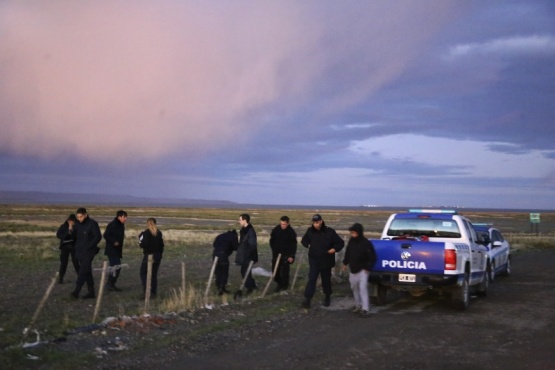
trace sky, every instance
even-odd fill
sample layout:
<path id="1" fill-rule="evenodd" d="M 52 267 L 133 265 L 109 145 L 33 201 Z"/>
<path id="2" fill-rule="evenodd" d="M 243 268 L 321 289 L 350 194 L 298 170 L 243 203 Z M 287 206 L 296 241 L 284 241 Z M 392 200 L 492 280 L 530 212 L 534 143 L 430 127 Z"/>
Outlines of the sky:
<path id="1" fill-rule="evenodd" d="M 443 206 L 555 210 L 555 4 L 552 0 L 506 1 L 284 1 L 93 1 L 1 1 L 0 6 L 0 190 L 35 191 L 219 200 L 250 204 L 336 206 Z"/>

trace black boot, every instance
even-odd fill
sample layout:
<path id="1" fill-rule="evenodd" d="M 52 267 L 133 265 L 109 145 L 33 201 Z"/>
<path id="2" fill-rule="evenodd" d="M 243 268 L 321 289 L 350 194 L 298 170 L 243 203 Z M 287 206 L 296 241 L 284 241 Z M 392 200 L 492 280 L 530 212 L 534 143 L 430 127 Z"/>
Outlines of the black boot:
<path id="1" fill-rule="evenodd" d="M 89 285 L 88 289 L 88 293 L 81 298 L 86 299 L 93 299 L 95 298 L 95 294 L 94 287 L 90 287 Z"/>
<path id="2" fill-rule="evenodd" d="M 324 300 L 323 302 L 323 306 L 325 307 L 329 307 L 331 302 L 331 297 L 328 295 L 326 295 Z"/>
<path id="3" fill-rule="evenodd" d="M 76 299 L 79 297 L 79 291 L 76 290 L 72 292 L 71 291 L 70 296 L 71 298 Z"/>
<path id="4" fill-rule="evenodd" d="M 305 298 L 303 302 L 302 303 L 302 307 L 306 309 L 310 309 L 311 305 L 311 299 L 309 298 Z"/>

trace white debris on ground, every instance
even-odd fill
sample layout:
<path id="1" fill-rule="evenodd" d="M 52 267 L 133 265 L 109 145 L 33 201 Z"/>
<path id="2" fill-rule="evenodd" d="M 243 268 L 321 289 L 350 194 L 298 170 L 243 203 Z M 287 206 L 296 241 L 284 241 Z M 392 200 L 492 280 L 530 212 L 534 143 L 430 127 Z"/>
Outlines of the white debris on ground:
<path id="1" fill-rule="evenodd" d="M 271 277 L 273 273 L 261 267 L 256 267 L 251 270 L 252 274 L 253 275 L 258 276 Z"/>

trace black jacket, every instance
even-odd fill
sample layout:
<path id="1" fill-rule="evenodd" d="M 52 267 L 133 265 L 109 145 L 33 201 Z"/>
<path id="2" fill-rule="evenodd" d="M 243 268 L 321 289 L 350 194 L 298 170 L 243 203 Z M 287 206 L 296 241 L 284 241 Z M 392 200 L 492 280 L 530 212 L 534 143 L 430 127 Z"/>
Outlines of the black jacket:
<path id="1" fill-rule="evenodd" d="M 352 273 L 357 273 L 364 269 L 368 271 L 371 271 L 376 261 L 376 255 L 373 244 L 360 232 L 358 238 L 350 238 L 347 245 L 343 263 L 344 265 L 348 265 Z"/>
<path id="2" fill-rule="evenodd" d="M 60 239 L 60 244 L 59 249 L 62 250 L 62 249 L 69 250 L 73 249 L 75 245 L 75 237 L 74 233 L 75 227 L 71 232 L 69 229 L 69 224 L 66 220 L 66 222 L 60 226 L 56 234 L 57 238 Z"/>
<path id="3" fill-rule="evenodd" d="M 245 227 L 241 228 L 240 233 L 240 240 L 236 255 L 235 261 L 236 265 L 248 265 L 250 261 L 258 262 L 257 243 L 257 238 L 256 233 L 252 225 L 249 224 Z"/>
<path id="4" fill-rule="evenodd" d="M 162 233 L 159 229 L 155 237 L 148 229 L 142 232 L 139 236 L 139 240 L 140 246 L 143 250 L 143 254 L 163 253 L 164 247 L 164 243 Z"/>
<path id="5" fill-rule="evenodd" d="M 213 258 L 218 256 L 218 264 L 221 265 L 229 264 L 229 257 L 233 252 L 233 251 L 238 249 L 238 236 L 236 231 L 232 230 L 221 234 L 216 237 L 213 243 L 214 250 L 213 251 Z"/>
<path id="6" fill-rule="evenodd" d="M 281 260 L 284 261 L 290 258 L 294 259 L 296 254 L 297 248 L 297 237 L 296 233 L 292 227 L 289 224 L 286 229 L 282 229 L 281 225 L 277 225 L 272 231 L 270 237 L 269 243 L 272 250 L 273 257 L 276 258 L 278 254 L 281 254 Z"/>
<path id="7" fill-rule="evenodd" d="M 92 260 L 99 250 L 98 245 L 102 239 L 102 235 L 98 223 L 94 220 L 87 216 L 82 223 L 77 222 L 74 227 L 76 258 L 79 259 L 90 259 Z"/>
<path id="8" fill-rule="evenodd" d="M 107 226 L 105 231 L 103 235 L 106 241 L 106 245 L 104 254 L 110 257 L 117 257 L 122 258 L 122 251 L 125 234 L 125 224 L 121 223 L 116 216 L 116 218 L 110 222 Z M 119 244 L 118 246 L 114 246 L 117 241 Z"/>
<path id="9" fill-rule="evenodd" d="M 328 251 L 333 248 L 338 253 L 344 246 L 344 242 L 342 238 L 338 236 L 338 235 L 334 229 L 326 226 L 323 221 L 320 230 L 315 229 L 313 226 L 309 227 L 306 232 L 301 241 L 301 243 L 304 247 L 309 248 L 308 254 L 310 259 L 315 260 L 319 268 L 331 268 L 335 266 L 335 254 L 329 254 Z"/>

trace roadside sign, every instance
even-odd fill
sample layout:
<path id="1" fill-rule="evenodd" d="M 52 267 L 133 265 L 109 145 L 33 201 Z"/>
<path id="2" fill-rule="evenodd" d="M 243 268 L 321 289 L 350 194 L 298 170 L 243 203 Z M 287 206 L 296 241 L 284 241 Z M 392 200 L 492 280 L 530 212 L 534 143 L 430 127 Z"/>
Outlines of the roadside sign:
<path id="1" fill-rule="evenodd" d="M 533 223 L 539 224 L 540 222 L 540 213 L 530 213 L 530 222 Z"/>

